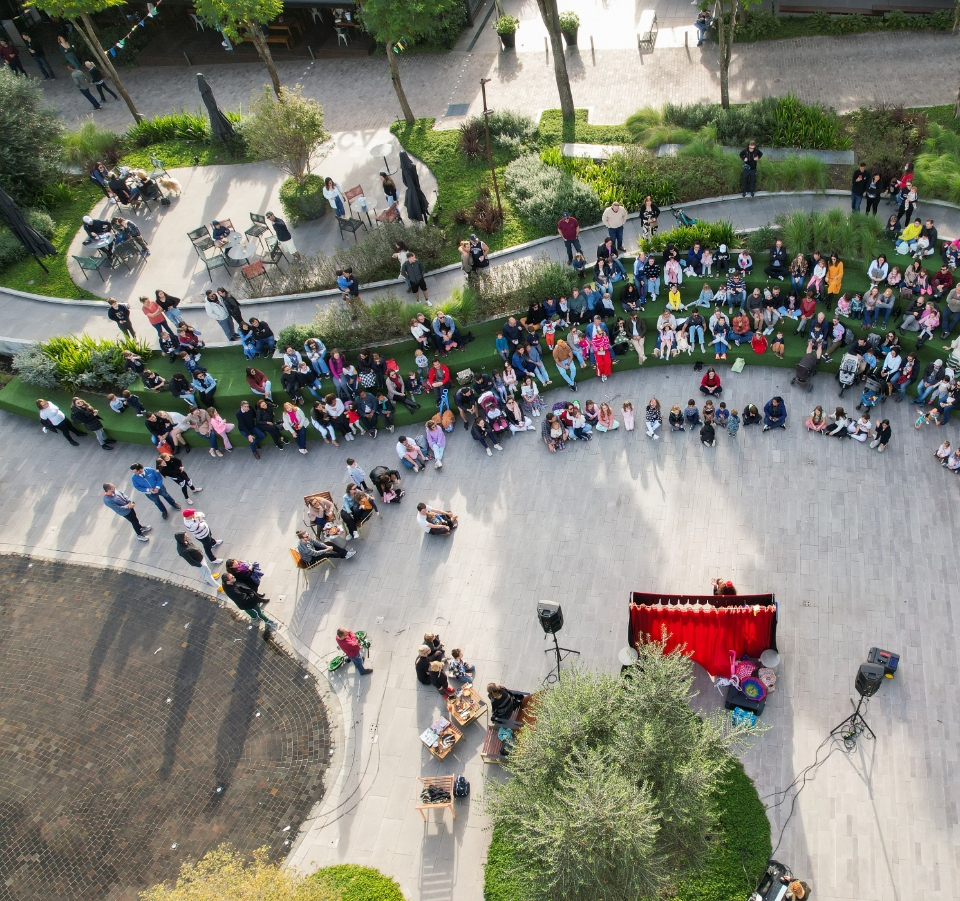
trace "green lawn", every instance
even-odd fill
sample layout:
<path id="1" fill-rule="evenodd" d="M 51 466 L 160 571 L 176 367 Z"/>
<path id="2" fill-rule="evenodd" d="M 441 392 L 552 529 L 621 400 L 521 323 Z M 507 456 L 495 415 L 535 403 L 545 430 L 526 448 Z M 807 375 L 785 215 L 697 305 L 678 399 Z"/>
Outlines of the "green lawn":
<path id="1" fill-rule="evenodd" d="M 643 315 L 648 325 L 646 369 L 659 366 L 688 367 L 698 359 L 719 367 L 732 365 L 738 356 L 745 357 L 747 364 L 793 369 L 806 349 L 805 339 L 795 335 L 790 322 L 783 329 L 786 347 L 785 357 L 782 361 L 769 352 L 759 358 L 748 345 L 731 350 L 726 361 L 714 361 L 711 354 L 701 355 L 697 349 L 692 356 L 683 355 L 668 362 L 657 360 L 650 355 L 654 345 L 653 326 L 664 305 L 649 303 Z M 232 420 L 241 400 L 252 396 L 245 381 L 246 361 L 237 346 L 204 350 L 202 362 L 218 381 L 217 406 L 225 417 Z M 504 320 L 498 319 L 466 327 L 476 338 L 464 351 L 456 351 L 444 360 L 454 380 L 458 371 L 470 369 L 490 372 L 501 367 L 494 347 L 495 334 Z M 0 408 L 31 418 L 36 418 L 35 398 L 45 396 L 62 408 L 69 407 L 70 398 L 65 392 L 45 391 L 25 384 L 18 377 L 0 391 Z M 83 395 L 104 414 L 107 431 L 122 441 L 147 444 L 149 439 L 142 422 L 129 410 L 120 415 L 112 413 L 103 397 Z M 421 409 L 412 414 L 399 405 L 395 423 L 400 427 L 424 421 L 436 412 L 431 394 L 421 397 Z M 141 387 L 135 391 L 150 410 L 173 408 L 186 413 L 186 404 L 172 399 L 168 393 L 152 394 Z M 386 357 L 396 359 L 404 376 L 413 369 L 413 340 L 389 345 L 384 352 Z M 281 402 L 287 399 L 280 387 L 280 359 L 258 360 L 254 364 L 270 376 L 275 386 L 275 399 Z M 549 357 L 545 363 L 554 383 L 548 399 L 553 402 L 569 394 Z M 850 266 L 843 284 L 844 290 L 865 290 L 867 279 Z M 933 340 L 923 347 L 918 358 L 924 364 L 943 354 L 941 341 Z M 166 378 L 183 366 L 155 357 L 148 365 Z M 684 302 L 691 302 L 699 293 L 703 280 L 693 279 L 685 282 L 681 292 Z M 822 365 L 818 383 L 829 383 L 830 374 L 837 372 L 841 355 L 837 354 L 832 363 Z M 630 351 L 616 366 L 615 372 L 638 368 L 638 357 Z M 593 370 L 578 372 L 578 383 L 585 383 L 581 396 L 589 396 Z M 766 281 L 762 273 L 747 278 L 747 289 L 764 286 Z M 909 332 L 901 341 L 905 351 L 915 350 L 916 336 Z M 191 443 L 203 447 L 203 442 L 194 434 Z M 332 382 L 324 379 L 324 388 L 332 390 Z M 766 398 L 754 398 L 752 402 L 762 405 Z M 632 260 L 626 259 L 625 266 L 632 270 Z M 635 398 L 634 403 L 645 403 L 645 398 Z M 784 294 L 789 290 L 789 282 L 784 282 Z M 852 323 L 859 334 L 863 327 Z M 710 279 L 715 288 L 720 279 Z M 678 402 L 681 398 L 670 398 L 669 403 Z M 595 382 L 598 393 L 603 389 Z"/>

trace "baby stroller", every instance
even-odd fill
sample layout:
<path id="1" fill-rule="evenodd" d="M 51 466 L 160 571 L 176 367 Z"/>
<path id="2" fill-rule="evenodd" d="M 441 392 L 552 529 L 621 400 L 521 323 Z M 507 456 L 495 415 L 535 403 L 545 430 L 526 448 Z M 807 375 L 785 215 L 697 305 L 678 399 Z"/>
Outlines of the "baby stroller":
<path id="1" fill-rule="evenodd" d="M 856 408 L 858 410 L 864 407 L 868 409 L 874 406 L 879 402 L 882 403 L 886 397 L 886 381 L 875 375 L 870 374 L 866 378 L 860 401 Z"/>
<path id="2" fill-rule="evenodd" d="M 498 396 L 491 389 L 479 395 L 478 404 L 484 412 L 493 433 L 495 440 L 499 441 L 499 436 L 503 433 L 509 431 L 509 424 L 504 414 L 500 408 Z"/>
<path id="3" fill-rule="evenodd" d="M 856 381 L 858 369 L 859 361 L 856 355 L 849 353 L 844 353 L 837 376 L 841 386 L 838 396 L 842 397 L 847 388 Z"/>
<path id="4" fill-rule="evenodd" d="M 688 216 L 684 211 L 671 207 L 671 210 L 679 226 L 686 227 L 690 227 L 697 224 L 698 220 Z"/>
<path id="5" fill-rule="evenodd" d="M 817 370 L 817 358 L 815 353 L 811 352 L 804 355 L 797 364 L 794 377 L 791 380 L 791 385 L 798 385 L 808 391 L 812 391 L 812 387 L 813 378 Z"/>

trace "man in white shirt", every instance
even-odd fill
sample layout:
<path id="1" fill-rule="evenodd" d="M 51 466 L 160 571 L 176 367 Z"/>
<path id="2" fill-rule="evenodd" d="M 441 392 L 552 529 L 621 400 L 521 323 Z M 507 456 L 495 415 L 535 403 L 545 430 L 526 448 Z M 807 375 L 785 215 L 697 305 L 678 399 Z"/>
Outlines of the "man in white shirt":
<path id="1" fill-rule="evenodd" d="M 425 503 L 421 502 L 417 506 L 417 524 L 426 534 L 443 535 L 450 535 L 457 526 L 457 518 L 449 511 L 442 511 L 427 507 Z"/>
<path id="2" fill-rule="evenodd" d="M 627 211 L 615 200 L 610 206 L 605 209 L 602 215 L 602 224 L 607 227 L 609 236 L 613 241 L 618 253 L 622 253 L 626 251 L 623 245 L 624 225 L 627 219 Z"/>
<path id="3" fill-rule="evenodd" d="M 198 540 L 203 547 L 211 563 L 217 564 L 224 562 L 214 554 L 213 549 L 222 544 L 222 540 L 215 540 L 202 512 L 189 508 L 183 511 L 184 528 Z"/>

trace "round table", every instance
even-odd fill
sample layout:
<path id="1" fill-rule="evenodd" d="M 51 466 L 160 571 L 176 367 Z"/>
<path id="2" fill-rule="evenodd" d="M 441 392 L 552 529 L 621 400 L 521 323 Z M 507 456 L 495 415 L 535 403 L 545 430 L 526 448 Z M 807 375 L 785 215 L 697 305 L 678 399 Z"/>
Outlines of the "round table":
<path id="1" fill-rule="evenodd" d="M 237 263 L 249 261 L 249 252 L 245 243 L 238 232 L 233 232 L 229 240 L 224 246 L 224 251 L 228 259 Z"/>
<path id="2" fill-rule="evenodd" d="M 110 249 L 115 239 L 115 235 L 111 232 L 100 234 L 89 243 L 91 244 L 85 245 L 95 252 L 100 251 L 104 251 L 106 256 L 110 256 Z"/>
<path id="3" fill-rule="evenodd" d="M 394 144 L 387 142 L 376 145 L 370 149 L 370 154 L 375 157 L 379 157 L 383 158 L 386 173 L 388 176 L 394 174 L 396 170 L 392 173 L 386 158 L 394 152 Z"/>

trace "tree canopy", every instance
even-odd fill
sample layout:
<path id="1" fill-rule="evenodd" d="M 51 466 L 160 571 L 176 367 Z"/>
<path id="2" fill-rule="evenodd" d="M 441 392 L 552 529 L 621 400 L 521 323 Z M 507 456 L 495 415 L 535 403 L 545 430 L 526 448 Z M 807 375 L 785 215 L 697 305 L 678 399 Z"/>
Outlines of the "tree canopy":
<path id="1" fill-rule="evenodd" d="M 324 126 L 323 108 L 314 99 L 303 97 L 301 85 L 283 87 L 278 98 L 274 96 L 267 86 L 252 104 L 250 119 L 244 131 L 248 149 L 256 158 L 270 162 L 302 184 L 311 167 L 311 159 L 330 137 Z"/>
<path id="2" fill-rule="evenodd" d="M 732 727 L 723 711 L 704 719 L 689 706 L 693 664 L 681 654 L 664 654 L 662 642 L 641 646 L 639 661 L 621 677 L 572 671 L 541 695 L 535 727 L 523 730 L 505 766 L 515 778 L 491 788 L 490 812 L 524 862 L 523 897 L 529 901 L 628 901 L 653 896 L 681 875 L 699 867 L 707 855 L 709 834 L 717 814 L 716 797 L 720 780 L 732 762 L 729 751 L 744 741 L 750 730 Z"/>
<path id="3" fill-rule="evenodd" d="M 217 27 L 233 41 L 238 41 L 245 37 L 250 25 L 270 22 L 283 12 L 283 0 L 196 0 L 195 7 L 200 18 Z"/>
<path id="4" fill-rule="evenodd" d="M 365 28 L 380 42 L 393 44 L 404 39 L 418 39 L 424 37 L 433 31 L 439 18 L 462 4 L 462 0 L 365 0 L 358 14 Z"/>

